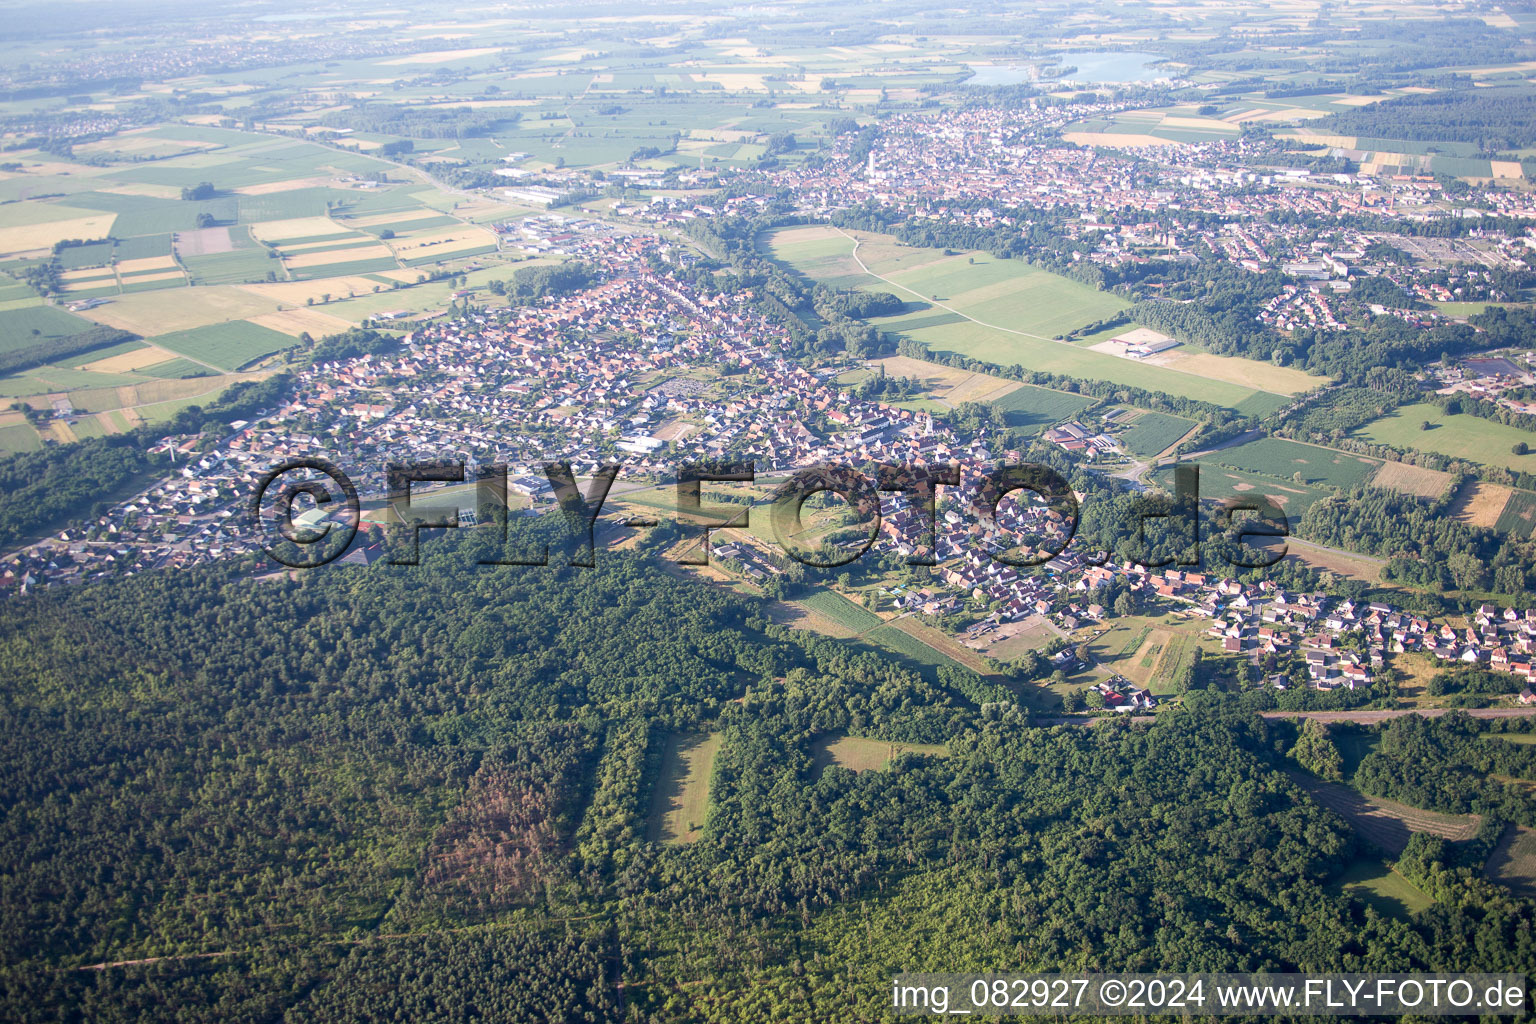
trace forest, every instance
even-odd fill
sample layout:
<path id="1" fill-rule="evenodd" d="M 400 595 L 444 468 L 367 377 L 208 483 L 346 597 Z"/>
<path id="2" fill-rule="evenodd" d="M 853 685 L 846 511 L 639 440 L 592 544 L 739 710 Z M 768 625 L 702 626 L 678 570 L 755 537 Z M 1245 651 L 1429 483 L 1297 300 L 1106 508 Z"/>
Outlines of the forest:
<path id="1" fill-rule="evenodd" d="M 1352 110 L 1332 114 L 1318 122 L 1319 130 L 1345 135 L 1433 142 L 1467 142 L 1477 144 L 1484 153 L 1526 148 L 1536 143 L 1536 96 L 1521 88 L 1473 88 L 1469 79 L 1460 80 L 1461 88 L 1452 91 L 1398 97 Z"/>
<path id="2" fill-rule="evenodd" d="M 1454 871 L 1454 849 L 1415 852 L 1443 883 L 1440 903 L 1411 917 L 1385 915 L 1330 884 L 1360 853 L 1362 840 L 1291 781 L 1294 726 L 1258 718 L 1253 699 L 1198 688 L 1153 726 L 1039 727 L 1003 692 L 941 673 L 937 683 L 849 645 L 770 624 L 763 600 L 669 574 L 652 548 L 603 555 L 597 569 L 477 567 L 490 542 L 472 530 L 425 542 L 420 566 L 329 567 L 302 575 L 256 578 L 241 564 L 146 576 L 18 600 L 0 625 L 0 857 L 0 1017 L 18 1022 L 432 1020 L 691 1022 L 885 1020 L 888 976 L 901 970 L 1416 970 L 1446 967 L 1528 971 L 1536 961 L 1535 904 Z M 649 842 L 645 823 L 668 735 L 718 733 L 703 827 L 689 844 Z M 948 756 L 905 753 L 878 771 L 817 762 L 816 739 L 844 735 L 942 745 Z"/>

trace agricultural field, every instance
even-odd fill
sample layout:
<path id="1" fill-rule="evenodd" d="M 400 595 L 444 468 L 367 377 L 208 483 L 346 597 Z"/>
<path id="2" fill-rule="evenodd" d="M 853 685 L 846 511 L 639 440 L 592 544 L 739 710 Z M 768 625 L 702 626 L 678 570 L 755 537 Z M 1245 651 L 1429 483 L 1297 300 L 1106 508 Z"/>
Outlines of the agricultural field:
<path id="1" fill-rule="evenodd" d="M 1517 537 L 1530 537 L 1536 528 L 1536 493 L 1517 489 L 1511 491 L 1492 527 L 1499 533 Z"/>
<path id="2" fill-rule="evenodd" d="M 47 248 L 63 239 L 84 240 L 57 253 L 64 298 L 107 298 L 81 318 L 42 303 L 27 286 L 7 279 L 0 291 L 0 352 L 104 323 L 149 338 L 166 338 L 174 356 L 204 362 L 213 370 L 231 371 L 287 347 L 301 332 L 316 337 L 346 329 L 383 310 L 436 311 L 445 307 L 451 284 L 417 285 L 418 275 L 444 265 L 458 269 L 473 257 L 502 267 L 495 235 L 479 223 L 524 215 L 529 209 L 486 196 L 449 195 L 415 171 L 317 141 L 181 123 L 135 129 L 88 144 L 93 164 L 61 163 L 45 154 L 22 151 L 14 172 L 0 178 L 0 207 L 0 268 L 22 266 L 19 257 L 48 258 Z M 118 379 L 50 373 L 31 392 L 134 383 L 149 376 L 183 376 L 197 371 L 185 363 L 124 368 Z M 183 199 L 183 191 L 208 185 L 211 195 Z M 404 278 L 362 278 L 367 273 L 410 274 Z M 7 390 L 27 395 L 27 382 L 16 381 Z M 324 313 L 307 307 L 332 302 Z"/>
<path id="3" fill-rule="evenodd" d="M 1437 405 L 1421 403 L 1403 406 L 1355 431 L 1355 437 L 1400 448 L 1432 452 L 1471 462 L 1510 469 L 1519 472 L 1536 473 L 1536 452 L 1517 456 L 1512 450 L 1517 443 L 1532 445 L 1536 438 L 1522 429 L 1467 414 L 1448 415 Z M 1424 422 L 1430 423 L 1430 430 L 1421 429 Z"/>
<path id="4" fill-rule="evenodd" d="M 928 361 L 905 356 L 890 356 L 873 361 L 882 366 L 887 376 L 910 379 L 921 382 L 932 399 L 949 409 L 963 402 L 997 402 L 1011 392 L 1025 385 L 996 376 L 963 370 Z M 867 374 L 865 370 L 856 372 Z"/>
<path id="5" fill-rule="evenodd" d="M 40 450 L 42 446 L 42 441 L 36 430 L 28 423 L 21 421 L 0 425 L 0 452 L 15 453 Z"/>
<path id="6" fill-rule="evenodd" d="M 1282 483 L 1268 476 L 1236 471 L 1223 466 L 1207 463 L 1203 458 L 1195 461 L 1201 468 L 1199 483 L 1201 500 L 1206 501 L 1224 501 L 1259 494 L 1268 497 L 1285 513 L 1292 523 L 1314 503 L 1327 495 L 1325 491 L 1292 482 Z M 1152 479 L 1158 486 L 1171 493 L 1173 486 L 1173 470 L 1171 465 L 1153 474 Z"/>
<path id="7" fill-rule="evenodd" d="M 882 625 L 882 619 L 831 589 L 819 589 L 814 593 L 791 602 L 797 604 L 816 614 L 824 617 L 856 634 L 863 634 Z"/>
<path id="8" fill-rule="evenodd" d="M 1004 412 L 1009 428 L 1028 434 L 1038 434 L 1055 424 L 1073 418 L 1093 401 L 1080 395 L 1028 385 L 1023 385 L 991 401 Z"/>
<path id="9" fill-rule="evenodd" d="M 1451 506 L 1451 514 L 1458 520 L 1472 526 L 1494 528 L 1502 519 L 1503 511 L 1514 492 L 1514 488 L 1470 479 L 1456 496 Z"/>
<path id="10" fill-rule="evenodd" d="M 818 776 L 829 767 L 835 765 L 856 772 L 884 769 L 896 756 L 904 753 L 936 757 L 948 757 L 947 747 L 935 744 L 900 743 L 854 736 L 822 736 L 813 741 L 812 752 L 814 769 Z"/>
<path id="11" fill-rule="evenodd" d="M 894 624 L 887 623 L 862 635 L 865 640 L 904 657 L 916 665 L 931 669 L 943 666 L 955 666 L 960 665 L 956 658 Z"/>
<path id="12" fill-rule="evenodd" d="M 1352 454 L 1277 438 L 1265 437 L 1231 448 L 1222 449 L 1202 457 L 1202 463 L 1293 483 L 1299 486 L 1347 489 L 1367 481 L 1380 465 L 1380 461 Z"/>
<path id="13" fill-rule="evenodd" d="M 945 632 L 922 622 L 914 616 L 904 615 L 893 620 L 887 625 L 906 634 L 915 640 L 931 648 L 937 653 L 950 660 L 985 676 L 991 674 L 991 667 L 972 650 L 964 646 Z"/>
<path id="14" fill-rule="evenodd" d="M 660 773 L 653 788 L 647 823 L 648 841 L 685 845 L 698 840 L 707 816 L 710 782 L 714 761 L 722 743 L 723 734 L 715 732 L 703 735 L 671 735 L 666 740 Z"/>
<path id="15" fill-rule="evenodd" d="M 1287 379 L 1282 393 L 1214 377 L 1212 367 L 1234 362 L 1210 355 L 1189 370 L 1092 351 L 1052 339 L 1123 310 L 1125 304 L 1114 296 L 1026 264 L 975 251 L 948 256 L 941 250 L 903 246 L 884 236 L 817 226 L 782 229 L 764 239 L 767 254 L 812 279 L 834 288 L 892 292 L 908 304 L 900 314 L 872 319 L 876 326 L 926 344 L 935 352 L 956 352 L 1002 366 L 1021 365 L 1029 369 L 1132 385 L 1222 404 L 1247 414 L 1259 415 L 1282 407 L 1291 391 L 1323 383 L 1322 378 Z M 1265 379 L 1274 379 L 1276 368 L 1265 366 Z"/>
<path id="16" fill-rule="evenodd" d="M 16 351 L 51 339 L 71 336 L 92 328 L 92 323 L 71 313 L 49 306 L 39 305 L 0 311 L 0 352 Z"/>
<path id="17" fill-rule="evenodd" d="M 295 344 L 294 337 L 253 323 L 238 320 L 155 337 L 153 342 L 159 347 L 227 372 L 232 372 Z"/>
<path id="18" fill-rule="evenodd" d="M 1402 462 L 1384 461 L 1371 478 L 1372 485 L 1376 487 L 1434 500 L 1444 494 L 1452 481 L 1450 474 Z"/>
<path id="19" fill-rule="evenodd" d="M 1153 411 L 1143 411 L 1133 418 L 1118 420 L 1127 427 L 1119 436 L 1120 440 L 1133 455 L 1148 458 L 1156 456 L 1175 444 L 1196 426 L 1195 422 L 1186 418 Z"/>

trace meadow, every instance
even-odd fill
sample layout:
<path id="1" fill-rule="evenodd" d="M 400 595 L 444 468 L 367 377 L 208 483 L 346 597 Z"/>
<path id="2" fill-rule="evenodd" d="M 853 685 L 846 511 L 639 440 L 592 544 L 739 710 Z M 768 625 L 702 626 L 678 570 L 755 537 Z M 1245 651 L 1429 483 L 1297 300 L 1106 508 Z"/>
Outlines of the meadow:
<path id="1" fill-rule="evenodd" d="M 90 329 L 93 325 L 87 321 L 66 311 L 43 305 L 0 311 L 0 351 L 6 352 L 19 350 L 49 339 L 65 337 Z"/>
<path id="2" fill-rule="evenodd" d="M 1009 427 L 1030 434 L 1038 434 L 1056 423 L 1073 418 L 1089 405 L 1093 400 L 1080 395 L 1027 385 L 1024 385 L 991 401 L 1003 411 Z"/>
<path id="3" fill-rule="evenodd" d="M 1522 826 L 1509 826 L 1488 861 L 1487 871 L 1490 877 L 1522 896 L 1536 896 L 1536 829 Z"/>
<path id="4" fill-rule="evenodd" d="M 1377 858 L 1366 856 L 1353 862 L 1331 884 L 1335 890 L 1357 896 L 1384 915 L 1402 917 L 1433 905 L 1434 900 L 1402 875 L 1391 869 L 1389 865 Z"/>
<path id="5" fill-rule="evenodd" d="M 1269 476 L 1237 471 L 1200 459 L 1194 461 L 1201 466 L 1199 489 L 1201 499 L 1208 501 L 1239 499 L 1255 494 L 1266 495 L 1283 510 L 1292 523 L 1308 508 L 1328 493 L 1320 489 L 1290 482 L 1280 482 Z M 1157 471 L 1152 478 L 1159 487 L 1171 492 L 1173 485 L 1173 471 L 1170 466 Z"/>
<path id="6" fill-rule="evenodd" d="M 1523 443 L 1536 447 L 1536 437 L 1524 430 L 1467 414 L 1448 415 L 1439 406 L 1427 403 L 1403 406 L 1355 431 L 1355 437 L 1400 448 L 1432 452 L 1471 462 L 1529 473 L 1536 473 L 1536 452 L 1517 456 L 1512 450 L 1516 444 Z M 1425 421 L 1431 424 L 1431 430 L 1421 429 Z"/>
<path id="7" fill-rule="evenodd" d="M 883 740 L 844 735 L 818 737 L 812 744 L 813 765 L 818 775 L 834 765 L 856 772 L 884 769 L 895 756 L 905 753 L 937 757 L 948 757 L 947 747 L 938 744 L 898 743 Z"/>
<path id="8" fill-rule="evenodd" d="M 722 742 L 722 733 L 715 732 L 701 735 L 670 735 L 665 742 L 660 773 L 653 788 L 647 823 L 648 841 L 678 844 L 691 843 L 697 839 L 707 816 L 710 781 L 714 761 Z"/>

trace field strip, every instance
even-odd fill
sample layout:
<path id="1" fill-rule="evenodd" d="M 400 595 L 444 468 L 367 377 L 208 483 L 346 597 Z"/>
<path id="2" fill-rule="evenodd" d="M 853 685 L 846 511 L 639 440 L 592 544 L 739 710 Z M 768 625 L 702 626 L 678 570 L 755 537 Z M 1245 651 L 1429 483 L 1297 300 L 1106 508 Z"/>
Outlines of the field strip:
<path id="1" fill-rule="evenodd" d="M 908 287 L 875 272 L 865 265 L 857 252 L 863 241 L 849 235 L 840 228 L 835 230 L 854 243 L 851 255 L 857 266 L 866 274 L 916 297 L 921 301 L 954 314 L 985 328 L 1054 344 L 1071 344 L 1025 331 L 992 324 L 974 317 L 943 302 L 924 295 Z M 1181 374 L 1197 380 L 1208 381 L 1212 378 L 1171 366 L 1160 366 L 1159 369 Z M 1249 388 L 1256 393 L 1270 394 L 1280 398 L 1293 397 L 1257 388 Z"/>

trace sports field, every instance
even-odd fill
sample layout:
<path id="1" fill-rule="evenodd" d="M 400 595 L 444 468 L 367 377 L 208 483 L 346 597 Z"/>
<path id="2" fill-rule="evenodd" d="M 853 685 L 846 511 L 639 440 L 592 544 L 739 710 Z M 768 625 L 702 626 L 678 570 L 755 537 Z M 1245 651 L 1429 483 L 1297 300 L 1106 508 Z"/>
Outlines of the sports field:
<path id="1" fill-rule="evenodd" d="M 1118 297 L 1016 260 L 1000 260 L 982 251 L 948 255 L 942 250 L 904 246 L 884 236 L 813 225 L 771 232 L 764 240 L 768 254 L 806 276 L 834 288 L 892 292 L 907 303 L 903 313 L 870 321 L 879 327 L 924 343 L 934 352 L 955 352 L 1002 366 L 1021 365 L 1027 369 L 1131 385 L 1209 401 L 1252 414 L 1262 414 L 1285 405 L 1286 395 L 1219 378 L 1216 367 L 1247 371 L 1222 357 L 1208 356 L 1187 370 L 1085 349 L 1053 339 L 1126 308 Z M 1286 377 L 1286 394 L 1298 384 Z"/>
<path id="2" fill-rule="evenodd" d="M 1375 442 L 1402 448 L 1433 452 L 1482 464 L 1502 467 L 1521 472 L 1536 473 L 1536 435 L 1522 429 L 1467 414 L 1447 415 L 1439 406 L 1427 403 L 1403 406 L 1355 431 L 1356 436 Z M 1516 455 L 1511 448 L 1522 442 L 1533 448 L 1532 454 Z M 1432 429 L 1423 430 L 1421 425 L 1427 421 Z"/>

